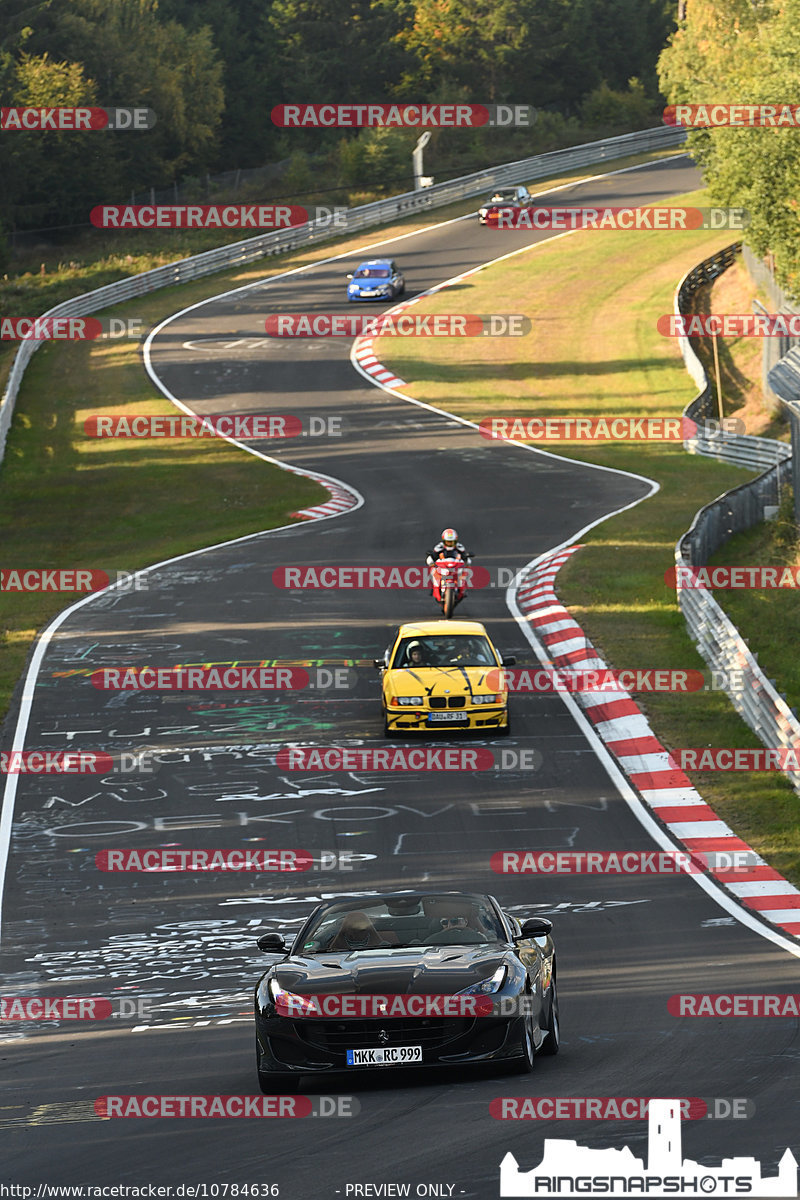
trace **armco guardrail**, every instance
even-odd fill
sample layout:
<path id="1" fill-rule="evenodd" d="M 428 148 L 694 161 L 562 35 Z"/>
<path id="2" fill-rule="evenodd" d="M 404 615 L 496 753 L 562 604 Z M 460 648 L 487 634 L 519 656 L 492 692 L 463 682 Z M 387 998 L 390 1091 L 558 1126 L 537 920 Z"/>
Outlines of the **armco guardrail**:
<path id="1" fill-rule="evenodd" d="M 770 313 L 797 314 L 800 310 L 778 283 L 772 269 L 765 260 L 759 257 L 745 244 L 742 251 L 743 261 L 751 278 L 766 295 Z M 770 373 L 790 351 L 800 346 L 800 338 L 782 335 L 763 338 L 762 367 L 762 384 L 765 396 L 777 412 L 783 407 L 781 396 L 775 393 L 770 384 Z M 758 300 L 753 305 L 760 311 L 765 311 L 764 307 Z"/>
<path id="2" fill-rule="evenodd" d="M 348 210 L 346 232 L 354 232 L 424 209 L 430 209 L 481 194 L 493 187 L 527 182 L 580 167 L 599 164 L 629 155 L 681 145 L 686 140 L 686 131 L 682 127 L 664 126 L 535 156 L 467 175 L 426 189 L 392 197 Z M 43 317 L 91 315 L 113 305 L 158 289 L 193 280 L 225 268 L 246 264 L 268 255 L 285 252 L 342 235 L 343 230 L 320 221 L 265 234 L 190 257 L 78 296 L 47 311 Z M 26 366 L 41 342 L 27 341 L 20 344 L 0 406 L 0 462 L 3 456 L 17 395 Z"/>
<path id="3" fill-rule="evenodd" d="M 788 456 L 789 448 L 787 444 L 775 439 L 721 432 L 717 435 L 709 436 L 702 434 L 684 441 L 684 447 L 688 452 L 716 458 L 733 464 L 755 469 L 771 467 Z M 681 280 L 675 292 L 674 309 L 677 316 L 690 312 L 690 301 L 699 288 L 711 282 L 732 264 L 741 248 L 741 242 L 736 242 L 700 263 Z M 708 377 L 688 338 L 681 336 L 678 340 L 687 370 L 700 390 L 699 394 L 686 409 L 684 415 L 699 423 L 717 418 L 714 386 Z"/>
<path id="4" fill-rule="evenodd" d="M 800 527 L 800 348 L 793 348 L 767 373 L 770 390 L 780 401 L 789 418 L 792 437 L 792 468 L 794 515 L 795 521 Z"/>
<path id="5" fill-rule="evenodd" d="M 800 722 L 762 671 L 744 639 L 710 593 L 704 588 L 681 586 L 680 576 L 676 584 L 678 601 L 691 634 L 701 655 L 713 670 L 725 673 L 725 690 L 737 711 L 767 747 L 800 747 Z M 792 476 L 792 448 L 785 442 L 742 435 L 727 435 L 717 438 L 699 437 L 683 443 L 688 450 L 747 467 L 770 466 L 764 473 L 717 498 L 697 513 L 691 527 L 674 548 L 676 568 L 704 566 L 713 553 L 734 533 L 753 527 L 765 518 L 765 507 L 779 505 L 781 488 Z M 687 274 L 676 290 L 675 305 L 677 314 L 687 311 L 690 299 L 699 286 L 710 281 L 733 263 L 739 245 L 735 244 L 706 260 Z M 697 421 L 716 416 L 713 388 L 688 338 L 679 339 L 687 369 L 701 391 L 683 414 Z M 800 794 L 800 772 L 789 770 L 784 772 Z"/>

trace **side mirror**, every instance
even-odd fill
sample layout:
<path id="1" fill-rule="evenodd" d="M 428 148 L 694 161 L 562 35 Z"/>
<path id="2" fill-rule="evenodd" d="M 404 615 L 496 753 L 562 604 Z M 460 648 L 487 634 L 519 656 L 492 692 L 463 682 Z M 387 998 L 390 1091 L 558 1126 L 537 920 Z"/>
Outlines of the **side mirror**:
<path id="1" fill-rule="evenodd" d="M 384 668 L 386 664 L 384 659 L 380 658 L 373 659 L 374 666 L 379 669 Z"/>
<path id="2" fill-rule="evenodd" d="M 509 656 L 502 656 L 502 666 L 515 666 L 517 661 L 515 656 L 511 655 Z"/>
<path id="3" fill-rule="evenodd" d="M 284 939 L 282 935 L 275 933 L 271 933 L 260 936 L 257 940 L 258 947 L 262 952 L 269 953 L 286 953 L 286 947 Z"/>
<path id="4" fill-rule="evenodd" d="M 525 938 L 540 937 L 548 935 L 552 932 L 553 926 L 551 921 L 543 917 L 534 917 L 528 919 L 522 923 L 521 930 L 521 937 Z"/>
<path id="5" fill-rule="evenodd" d="M 350 280 L 353 278 L 353 274 L 352 273 L 348 273 L 346 276 L 347 279 Z"/>

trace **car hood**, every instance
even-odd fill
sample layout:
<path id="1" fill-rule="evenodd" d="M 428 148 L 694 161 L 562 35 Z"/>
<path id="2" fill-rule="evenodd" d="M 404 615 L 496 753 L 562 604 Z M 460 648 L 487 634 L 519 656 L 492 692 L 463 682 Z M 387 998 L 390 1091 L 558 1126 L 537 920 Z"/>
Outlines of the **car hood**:
<path id="1" fill-rule="evenodd" d="M 322 953 L 314 958 L 294 956 L 276 965 L 274 974 L 280 986 L 286 990 L 300 994 L 451 994 L 491 976 L 511 951 L 501 943 L 476 945 L 446 945 L 405 949 L 394 948 L 343 953 Z"/>
<path id="2" fill-rule="evenodd" d="M 386 685 L 395 695 L 451 696 L 470 695 L 474 692 L 503 691 L 501 669 L 495 666 L 398 668 L 387 672 Z"/>

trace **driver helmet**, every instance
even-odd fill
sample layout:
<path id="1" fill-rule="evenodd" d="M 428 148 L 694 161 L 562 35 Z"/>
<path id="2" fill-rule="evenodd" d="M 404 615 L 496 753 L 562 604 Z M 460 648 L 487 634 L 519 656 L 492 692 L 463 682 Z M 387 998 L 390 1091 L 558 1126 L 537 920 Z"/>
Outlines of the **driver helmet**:
<path id="1" fill-rule="evenodd" d="M 416 650 L 422 651 L 422 645 L 418 640 L 414 640 L 409 643 L 407 649 L 407 658 L 411 659 L 410 658 L 413 651 Z"/>
<path id="2" fill-rule="evenodd" d="M 372 923 L 366 913 L 359 911 L 347 914 L 341 926 L 341 934 L 349 949 L 365 949 L 369 947 L 374 930 Z"/>
<path id="3" fill-rule="evenodd" d="M 447 528 L 443 530 L 441 537 L 442 542 L 445 548 L 452 551 L 456 549 L 458 541 L 458 536 L 456 530 L 452 528 Z"/>

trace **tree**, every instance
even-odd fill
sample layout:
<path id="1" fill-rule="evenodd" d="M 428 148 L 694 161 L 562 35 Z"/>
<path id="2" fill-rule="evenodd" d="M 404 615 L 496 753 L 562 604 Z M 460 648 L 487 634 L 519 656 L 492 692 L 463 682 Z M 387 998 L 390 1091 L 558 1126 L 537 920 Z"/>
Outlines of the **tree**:
<path id="1" fill-rule="evenodd" d="M 3 181 L 0 185 L 0 208 L 11 226 L 32 228 L 85 220 L 90 207 L 97 202 L 98 192 L 113 165 L 109 166 L 99 140 L 103 135 L 95 132 L 15 131 L 3 134 Z M 5 85 L 10 105 L 24 107 L 91 106 L 96 104 L 95 85 L 85 75 L 81 63 L 52 61 L 47 54 L 37 56 L 22 52 L 17 63 L 7 70 Z"/>
<path id="2" fill-rule="evenodd" d="M 31 46 L 49 51 L 55 46 L 70 59 L 80 63 L 95 83 L 100 106 L 146 106 L 154 110 L 158 120 L 152 131 L 110 133 L 126 188 L 167 185 L 181 173 L 206 170 L 216 151 L 216 140 L 224 102 L 221 67 L 208 28 L 191 32 L 175 21 L 160 19 L 157 0 L 53 0 L 30 39 Z"/>
<path id="3" fill-rule="evenodd" d="M 220 122 L 217 154 L 213 165 L 216 170 L 263 165 L 282 138 L 281 131 L 271 124 L 270 113 L 273 106 L 282 98 L 279 74 L 276 66 L 274 36 L 269 20 L 271 2 L 262 0 L 159 0 L 160 18 L 175 20 L 192 32 L 208 28 L 223 68 L 222 84 L 225 98 L 225 107 Z"/>
<path id="4" fill-rule="evenodd" d="M 670 103 L 757 103 L 795 106 L 800 90 L 800 0 L 691 0 L 686 17 L 659 60 L 661 86 Z M 703 170 L 713 203 L 747 208 L 752 220 L 746 238 L 757 252 L 773 251 L 779 281 L 794 297 L 800 297 L 800 223 L 797 198 L 800 194 L 800 159 L 797 152 L 800 130 L 793 128 L 750 128 L 722 127 L 690 133 L 689 146 Z"/>

